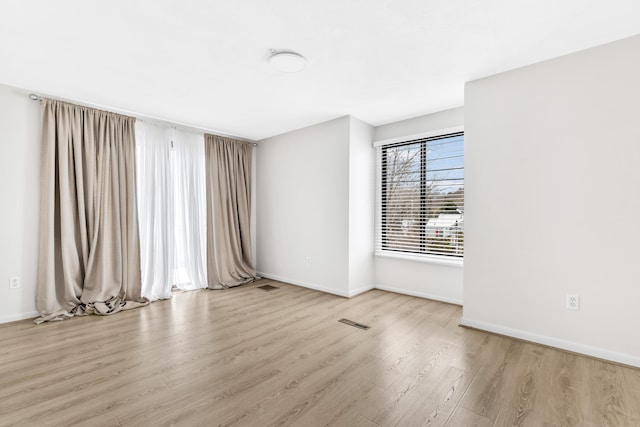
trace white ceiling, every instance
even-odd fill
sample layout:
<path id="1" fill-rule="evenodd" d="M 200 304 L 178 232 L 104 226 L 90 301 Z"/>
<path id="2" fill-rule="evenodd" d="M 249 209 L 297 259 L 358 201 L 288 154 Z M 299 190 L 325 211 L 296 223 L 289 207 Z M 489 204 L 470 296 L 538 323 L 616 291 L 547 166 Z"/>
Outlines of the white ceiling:
<path id="1" fill-rule="evenodd" d="M 0 6 L 0 82 L 39 93 L 167 119 L 256 140 L 348 114 L 377 125 L 462 105 L 465 82 L 640 33 L 640 0 L 269 0 L 170 0 L 153 1 L 131 0 L 3 0 Z M 299 74 L 284 74 L 271 69 L 267 62 L 270 49 L 297 51 L 307 58 L 307 68 Z"/>

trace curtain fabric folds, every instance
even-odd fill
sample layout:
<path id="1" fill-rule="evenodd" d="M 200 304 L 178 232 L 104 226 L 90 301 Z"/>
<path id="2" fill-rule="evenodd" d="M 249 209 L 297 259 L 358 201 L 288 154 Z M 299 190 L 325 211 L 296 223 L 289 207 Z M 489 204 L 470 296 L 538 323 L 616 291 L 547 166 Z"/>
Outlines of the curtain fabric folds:
<path id="1" fill-rule="evenodd" d="M 205 134 L 206 182 L 207 208 L 207 268 L 209 289 L 222 289 L 250 282 L 256 279 L 256 273 L 252 259 L 250 230 L 252 146 L 245 142 L 215 135 Z"/>
<path id="2" fill-rule="evenodd" d="M 149 303 L 141 295 L 138 223 L 136 214 L 134 118 L 57 101 L 45 99 L 42 103 L 41 189 L 40 237 L 36 305 L 41 316 L 36 323 L 92 313 L 110 314 Z"/>
<path id="3" fill-rule="evenodd" d="M 204 143 L 202 134 L 191 133 L 146 121 L 136 121 L 136 145 L 138 208 L 140 229 L 142 277 L 142 295 L 151 300 L 171 298 L 171 290 L 174 285 L 184 291 L 207 287 L 206 266 L 206 215 Z"/>

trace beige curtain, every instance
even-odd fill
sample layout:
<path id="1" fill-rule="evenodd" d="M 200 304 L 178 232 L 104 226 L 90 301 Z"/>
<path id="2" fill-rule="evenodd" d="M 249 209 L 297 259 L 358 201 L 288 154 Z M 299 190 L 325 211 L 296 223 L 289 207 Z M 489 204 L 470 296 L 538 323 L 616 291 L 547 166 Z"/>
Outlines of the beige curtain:
<path id="1" fill-rule="evenodd" d="M 135 119 L 115 114 L 53 100 L 42 100 L 41 192 L 40 241 L 36 301 L 37 308 L 42 317 L 36 319 L 36 323 L 92 313 L 109 314 L 148 303 L 141 296 L 138 223 L 136 213 L 135 184 L 135 150 L 134 131 Z"/>
<path id="2" fill-rule="evenodd" d="M 205 134 L 206 182 L 207 206 L 207 259 L 208 289 L 222 289 L 253 281 L 257 276 L 252 260 L 250 227 L 251 195 L 252 145 L 241 141 L 214 135 Z"/>

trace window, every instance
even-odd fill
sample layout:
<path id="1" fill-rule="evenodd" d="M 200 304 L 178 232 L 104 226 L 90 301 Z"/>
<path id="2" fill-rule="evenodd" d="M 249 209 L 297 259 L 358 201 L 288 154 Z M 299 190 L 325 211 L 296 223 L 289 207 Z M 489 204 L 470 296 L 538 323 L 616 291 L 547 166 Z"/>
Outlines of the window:
<path id="1" fill-rule="evenodd" d="M 464 252 L 464 134 L 461 132 L 381 146 L 377 148 L 379 179 L 376 251 L 428 256 L 437 256 L 462 259 Z"/>

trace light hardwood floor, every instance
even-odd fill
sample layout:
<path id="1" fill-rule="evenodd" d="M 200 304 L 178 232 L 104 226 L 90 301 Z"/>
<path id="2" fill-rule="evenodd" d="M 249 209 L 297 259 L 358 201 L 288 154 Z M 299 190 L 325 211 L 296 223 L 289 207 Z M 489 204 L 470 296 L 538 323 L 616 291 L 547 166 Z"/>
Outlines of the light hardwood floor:
<path id="1" fill-rule="evenodd" d="M 375 427 L 382 426 L 640 426 L 640 371 L 458 326 L 462 308 L 452 305 L 375 290 L 351 300 L 264 279 L 255 284 L 225 291 L 196 291 L 177 294 L 173 299 L 109 317 L 90 316 L 35 326 L 30 320 L 0 325 L 0 425 L 53 426 L 81 425 L 102 426 L 325 426 Z M 337 322 L 342 317 L 370 325 L 372 329 L 362 330 Z M 269 293 L 255 288 L 268 283 L 281 287 Z"/>

